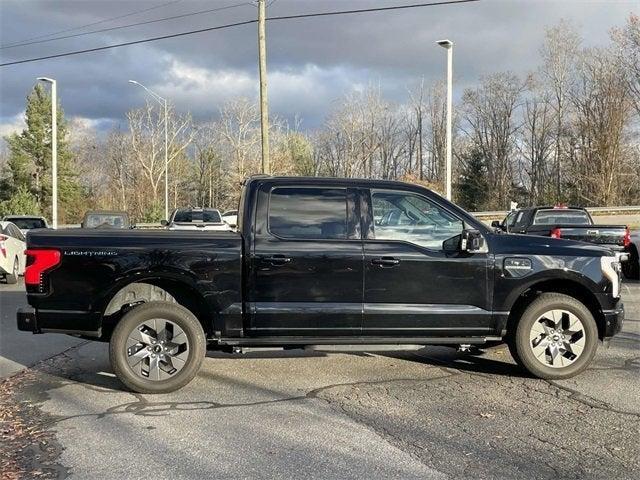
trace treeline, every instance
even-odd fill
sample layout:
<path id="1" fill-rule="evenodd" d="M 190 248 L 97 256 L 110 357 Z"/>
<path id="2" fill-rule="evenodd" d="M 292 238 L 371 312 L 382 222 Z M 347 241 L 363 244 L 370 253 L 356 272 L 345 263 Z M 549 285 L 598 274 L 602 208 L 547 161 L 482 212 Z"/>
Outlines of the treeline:
<path id="1" fill-rule="evenodd" d="M 477 86 L 466 90 L 454 107 L 454 201 L 471 210 L 507 209 L 512 200 L 524 205 L 564 202 L 588 206 L 640 204 L 640 18 L 632 13 L 624 26 L 612 30 L 608 46 L 586 48 L 571 24 L 561 23 L 547 30 L 540 50 L 542 63 L 525 77 L 503 71 L 480 79 Z M 273 174 L 386 178 L 420 182 L 442 193 L 445 162 L 445 90 L 442 84 L 426 85 L 422 82 L 409 89 L 405 103 L 389 102 L 376 87 L 344 96 L 317 131 L 303 131 L 298 120 L 271 119 L 271 165 Z M 76 221 L 85 209 L 98 207 L 128 210 L 137 221 L 159 221 L 164 208 L 164 112 L 153 103 L 127 113 L 127 127 L 110 133 L 104 141 L 90 133 L 68 135 L 63 115 L 59 117 L 60 133 L 62 222 Z M 223 105 L 215 122 L 196 125 L 189 114 L 180 114 L 171 106 L 168 123 L 170 206 L 194 205 L 233 208 L 237 204 L 241 179 L 260 170 L 260 131 L 258 106 L 252 101 L 240 98 Z M 0 212 L 48 214 L 50 207 L 50 119 L 47 94 L 37 86 L 28 98 L 25 131 L 7 138 L 9 148 L 0 185 Z"/>

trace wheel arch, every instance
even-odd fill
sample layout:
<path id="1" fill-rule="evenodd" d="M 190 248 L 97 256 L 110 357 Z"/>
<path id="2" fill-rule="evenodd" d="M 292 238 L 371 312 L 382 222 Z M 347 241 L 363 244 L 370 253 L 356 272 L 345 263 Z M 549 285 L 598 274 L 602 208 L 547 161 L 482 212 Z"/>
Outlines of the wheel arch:
<path id="1" fill-rule="evenodd" d="M 100 310 L 102 314 L 102 338 L 108 340 L 113 330 L 123 315 L 137 304 L 145 303 L 151 301 L 166 301 L 179 304 L 193 313 L 202 325 L 205 335 L 209 335 L 213 330 L 212 318 L 210 310 L 202 294 L 186 282 L 171 278 L 159 276 L 131 279 L 127 282 L 114 287 L 103 299 Z"/>
<path id="2" fill-rule="evenodd" d="M 564 279 L 552 279 L 542 280 L 529 286 L 517 297 L 510 311 L 507 323 L 507 335 L 513 335 L 517 323 L 525 309 L 542 293 L 560 293 L 575 298 L 586 306 L 593 316 L 597 325 L 599 338 L 603 340 L 606 327 L 606 321 L 597 297 L 588 287 L 577 281 L 563 278 Z"/>

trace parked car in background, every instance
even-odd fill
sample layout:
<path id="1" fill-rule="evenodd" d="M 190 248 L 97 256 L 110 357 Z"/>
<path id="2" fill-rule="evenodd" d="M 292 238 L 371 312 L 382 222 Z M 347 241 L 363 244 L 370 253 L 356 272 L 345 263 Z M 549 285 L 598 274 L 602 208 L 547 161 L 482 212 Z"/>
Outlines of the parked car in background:
<path id="1" fill-rule="evenodd" d="M 43 217 L 38 216 L 20 215 L 8 215 L 1 220 L 10 222 L 17 226 L 25 236 L 28 230 L 40 228 L 49 228 L 46 219 Z"/>
<path id="2" fill-rule="evenodd" d="M 229 225 L 234 228 L 237 226 L 237 217 L 238 211 L 236 210 L 231 210 L 224 212 L 222 215 L 222 220 Z"/>
<path id="3" fill-rule="evenodd" d="M 25 253 L 26 245 L 25 238 L 21 231 L 15 224 L 5 221 L 0 221 L 0 276 L 4 277 L 7 283 L 12 284 L 17 283 L 19 275 L 23 274 L 26 266 L 26 258 Z"/>
<path id="4" fill-rule="evenodd" d="M 583 207 L 569 207 L 561 205 L 550 207 L 534 207 L 518 209 L 511 211 L 502 222 L 498 221 L 491 222 L 493 227 L 509 233 L 544 236 L 580 241 L 595 244 L 609 248 L 617 254 L 622 262 L 623 270 L 628 271 L 627 263 L 632 255 L 632 246 L 630 228 L 625 225 L 598 225 L 594 223 L 590 214 Z"/>
<path id="5" fill-rule="evenodd" d="M 81 223 L 81 228 L 98 228 L 121 229 L 127 229 L 131 228 L 130 218 L 126 212 L 118 211 L 87 211 Z"/>
<path id="6" fill-rule="evenodd" d="M 211 208 L 188 207 L 190 208 L 180 208 L 173 211 L 168 221 L 163 221 L 162 224 L 170 230 L 191 230 L 214 231 L 228 231 L 232 228 L 223 221 L 219 210 Z"/>

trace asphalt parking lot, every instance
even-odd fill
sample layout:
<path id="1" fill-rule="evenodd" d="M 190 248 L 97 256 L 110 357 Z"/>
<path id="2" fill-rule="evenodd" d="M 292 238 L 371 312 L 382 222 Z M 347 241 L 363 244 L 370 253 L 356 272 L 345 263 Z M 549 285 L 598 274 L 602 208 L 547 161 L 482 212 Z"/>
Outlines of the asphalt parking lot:
<path id="1" fill-rule="evenodd" d="M 622 286 L 628 316 L 622 333 L 606 348 L 601 346 L 591 368 L 578 377 L 557 383 L 530 378 L 516 367 L 504 347 L 493 348 L 476 355 L 460 354 L 451 349 L 434 347 L 416 351 L 368 354 L 325 354 L 299 351 L 250 353 L 243 355 L 209 354 L 198 377 L 183 390 L 167 395 L 148 396 L 125 392 L 110 370 L 106 345 L 53 335 L 34 336 L 15 331 L 14 312 L 24 297 L 16 288 L 0 284 L 0 364 L 6 378 L 0 386 L 1 465 L 6 478 L 216 478 L 221 477 L 254 478 L 516 478 L 533 479 L 638 478 L 640 455 L 640 282 Z"/>

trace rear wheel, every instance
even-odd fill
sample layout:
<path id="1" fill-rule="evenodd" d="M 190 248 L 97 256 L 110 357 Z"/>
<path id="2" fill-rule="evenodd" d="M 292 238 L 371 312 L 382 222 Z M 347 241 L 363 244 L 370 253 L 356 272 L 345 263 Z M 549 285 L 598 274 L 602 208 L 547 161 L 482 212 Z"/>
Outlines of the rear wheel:
<path id="1" fill-rule="evenodd" d="M 535 376 L 546 379 L 562 379 L 574 376 L 586 369 L 597 351 L 598 332 L 596 322 L 587 307 L 575 298 L 563 294 L 553 293 L 543 293 L 527 307 L 520 319 L 510 346 L 514 360 Z"/>
<path id="2" fill-rule="evenodd" d="M 19 274 L 19 261 L 17 257 L 14 259 L 13 270 L 12 268 L 12 273 L 7 273 L 6 276 L 6 280 L 7 284 L 16 284 L 18 280 Z"/>
<path id="3" fill-rule="evenodd" d="M 123 316 L 113 332 L 110 342 L 110 360 L 114 372 L 126 387 L 138 393 L 166 393 L 179 389 L 191 381 L 198 372 L 206 352 L 206 341 L 203 329 L 197 318 L 187 309 L 177 304 L 166 302 L 149 302 L 135 308 Z"/>

